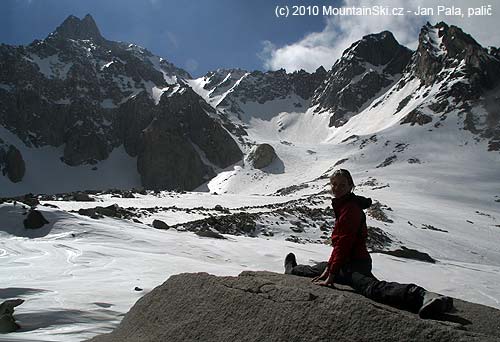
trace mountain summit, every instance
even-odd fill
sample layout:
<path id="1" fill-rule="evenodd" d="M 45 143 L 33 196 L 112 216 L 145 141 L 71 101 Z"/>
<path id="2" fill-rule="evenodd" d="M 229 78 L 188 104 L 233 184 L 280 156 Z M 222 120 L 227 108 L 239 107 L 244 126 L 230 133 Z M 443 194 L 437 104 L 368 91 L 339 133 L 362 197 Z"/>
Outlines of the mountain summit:
<path id="1" fill-rule="evenodd" d="M 344 125 L 352 115 L 357 113 L 365 105 L 379 93 L 396 82 L 410 60 L 412 52 L 398 43 L 390 32 L 384 31 L 379 33 L 365 36 L 360 40 L 354 43 L 345 51 L 326 76 L 326 82 L 322 83 L 315 93 L 312 101 L 312 105 L 317 105 L 317 111 L 329 111 L 333 113 L 329 125 L 337 127 Z"/>
<path id="2" fill-rule="evenodd" d="M 81 21 L 78 17 L 71 15 L 53 32 L 54 35 L 62 38 L 78 40 L 93 40 L 98 43 L 101 43 L 105 40 L 102 36 L 96 23 L 91 15 L 87 14 Z"/>

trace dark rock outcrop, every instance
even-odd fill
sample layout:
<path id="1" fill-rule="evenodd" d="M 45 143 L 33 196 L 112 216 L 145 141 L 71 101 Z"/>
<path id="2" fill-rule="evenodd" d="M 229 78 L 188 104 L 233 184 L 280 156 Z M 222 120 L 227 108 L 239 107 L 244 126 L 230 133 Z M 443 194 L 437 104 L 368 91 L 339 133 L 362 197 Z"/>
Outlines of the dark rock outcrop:
<path id="1" fill-rule="evenodd" d="M 498 341 L 500 337 L 500 311 L 495 309 L 476 304 L 455 300 L 456 311 L 441 318 L 442 322 L 431 320 L 422 320 L 417 315 L 374 302 L 350 291 L 342 286 L 340 290 L 313 285 L 310 279 L 264 272 L 244 272 L 237 277 L 218 277 L 206 274 L 184 274 L 173 276 L 163 284 L 141 298 L 126 315 L 120 324 L 112 333 L 98 336 L 89 341 L 95 342 L 176 341 L 336 341 L 459 341 Z"/>
<path id="2" fill-rule="evenodd" d="M 26 169 L 25 163 L 21 153 L 14 145 L 10 145 L 6 151 L 0 143 L 0 168 L 3 174 L 7 176 L 11 182 L 15 183 L 19 182 L 23 179 Z"/>
<path id="3" fill-rule="evenodd" d="M 91 197 L 90 196 L 88 193 L 82 192 L 78 192 L 73 195 L 73 200 L 79 202 L 91 202 L 95 201 L 95 198 Z"/>
<path id="4" fill-rule="evenodd" d="M 88 208 L 84 209 L 84 208 L 77 210 L 78 214 L 90 217 L 96 219 L 102 218 L 106 216 L 109 217 L 123 219 L 129 219 L 137 215 L 133 211 L 121 207 L 115 204 L 105 207 L 98 206 L 93 208 Z"/>
<path id="5" fill-rule="evenodd" d="M 21 299 L 13 299 L 11 300 L 7 300 L 0 304 L 0 333 L 10 333 L 18 330 L 20 327 L 16 322 L 13 316 L 14 308 L 22 304 L 25 301 Z"/>
<path id="6" fill-rule="evenodd" d="M 480 45 L 468 34 L 463 32 L 460 28 L 452 25 L 448 26 L 445 22 L 441 22 L 433 26 L 428 23 L 422 29 L 419 36 L 419 45 L 415 57 L 415 63 L 416 72 L 420 79 L 427 85 L 439 81 L 448 76 L 448 73 L 440 73 L 441 70 L 457 67 L 463 62 L 463 67 L 457 68 L 455 77 L 464 76 L 476 76 L 471 78 L 474 83 L 471 88 L 478 88 L 477 91 L 484 89 L 490 89 L 499 83 L 498 76 L 500 73 L 500 61 L 488 52 L 488 50 Z"/>
<path id="7" fill-rule="evenodd" d="M 424 252 L 421 252 L 417 250 L 408 248 L 407 248 L 403 246 L 399 249 L 386 251 L 382 250 L 375 250 L 372 252 L 386 254 L 398 257 L 403 258 L 411 259 L 425 262 L 434 263 L 437 261 L 428 254 Z"/>
<path id="8" fill-rule="evenodd" d="M 33 209 L 31 209 L 28 214 L 26 219 L 22 221 L 26 229 L 37 229 L 49 223 L 45 218 L 40 211 Z"/>
<path id="9" fill-rule="evenodd" d="M 260 144 L 254 147 L 248 155 L 247 160 L 251 166 L 255 168 L 260 169 L 264 168 L 270 165 L 277 157 L 276 153 L 274 149 L 271 145 L 264 143 L 265 144 Z"/>
<path id="10" fill-rule="evenodd" d="M 214 170 L 203 162 L 204 158 L 217 167 L 224 168 L 236 162 L 241 159 L 242 154 L 236 143 L 217 121 L 207 114 L 214 111 L 203 99 L 187 86 L 177 87 L 162 97 L 158 107 L 158 112 L 151 122 L 142 132 L 137 163 L 142 182 L 145 187 L 153 189 L 193 189 L 209 179 L 214 175 Z"/>
<path id="11" fill-rule="evenodd" d="M 165 229 L 163 230 L 169 229 L 169 225 L 165 223 L 165 222 L 161 220 L 156 219 L 152 221 L 152 226 L 157 229 Z"/>

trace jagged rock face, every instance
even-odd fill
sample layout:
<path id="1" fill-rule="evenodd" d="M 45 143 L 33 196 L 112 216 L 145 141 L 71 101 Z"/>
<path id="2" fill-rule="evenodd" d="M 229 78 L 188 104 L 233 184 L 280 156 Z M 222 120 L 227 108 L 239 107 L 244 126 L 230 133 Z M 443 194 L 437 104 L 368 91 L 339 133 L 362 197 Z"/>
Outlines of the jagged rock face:
<path id="1" fill-rule="evenodd" d="M 73 39 L 75 40 L 92 39 L 97 42 L 105 41 L 101 34 L 95 22 L 91 16 L 88 13 L 82 20 L 72 15 L 67 18 L 56 30 L 57 33 L 65 38 Z"/>
<path id="2" fill-rule="evenodd" d="M 267 144 L 259 144 L 251 150 L 247 158 L 248 162 L 255 168 L 260 169 L 264 168 L 270 165 L 277 157 L 274 149 L 271 145 Z"/>
<path id="3" fill-rule="evenodd" d="M 269 101 L 289 98 L 295 94 L 304 100 L 309 100 L 312 96 L 315 90 L 324 80 L 327 71 L 321 67 L 311 74 L 302 70 L 287 74 L 283 69 L 276 71 L 270 71 L 266 72 L 256 71 L 250 73 L 239 69 L 233 70 L 225 70 L 221 69 L 216 72 L 206 74 L 207 83 L 204 86 L 206 90 L 211 90 L 210 96 L 215 96 L 224 94 L 227 90 L 232 89 L 232 91 L 227 94 L 215 104 L 219 108 L 235 113 L 242 113 L 239 103 L 245 103 L 252 102 L 263 104 Z"/>
<path id="4" fill-rule="evenodd" d="M 390 32 L 386 31 L 381 33 L 369 35 L 352 45 L 333 66 L 326 76 L 327 81 L 322 84 L 316 91 L 312 101 L 312 105 L 318 105 L 317 111 L 329 110 L 334 113 L 330 120 L 330 126 L 340 127 L 349 119 L 348 113 L 355 114 L 371 99 L 382 90 L 398 80 L 397 76 L 402 73 L 411 58 L 411 51 L 399 44 Z"/>
<path id="5" fill-rule="evenodd" d="M 454 299 L 456 309 L 447 319 L 454 323 L 420 319 L 417 315 L 374 302 L 359 295 L 340 285 L 335 289 L 318 286 L 311 283 L 311 279 L 267 272 L 243 272 L 237 277 L 217 277 L 204 273 L 175 275 L 137 301 L 112 333 L 94 337 L 90 342 L 167 341 L 298 341 L 403 341 L 409 340 L 416 341 L 499 341 L 500 331 L 497 323 L 500 318 L 499 310 Z"/>
<path id="6" fill-rule="evenodd" d="M 160 89 L 182 77 L 190 77 L 188 73 L 155 56 L 148 51 L 132 44 L 119 43 L 105 40 L 101 35 L 91 16 L 86 16 L 82 21 L 72 15 L 43 41 L 36 41 L 25 47 L 0 46 L 0 91 L 0 123 L 15 133 L 29 146 L 41 146 L 46 145 L 59 146 L 68 142 L 68 137 L 74 135 L 73 128 L 79 126 L 83 132 L 93 128 L 99 133 L 107 145 L 106 149 L 110 150 L 120 144 L 113 128 L 115 113 L 120 106 L 141 92 L 152 93 L 155 88 Z M 100 160 L 100 155 L 88 159 Z M 64 160 L 72 160 L 67 155 Z"/>
<path id="7" fill-rule="evenodd" d="M 143 137 L 143 148 L 139 155 L 137 160 L 138 170 L 141 175 L 142 184 L 147 188 L 154 189 L 192 189 L 203 183 L 203 177 L 208 172 L 200 159 L 193 146 L 182 137 L 182 128 L 173 126 L 166 120 L 160 119 L 156 119 L 144 130 Z"/>
<path id="8" fill-rule="evenodd" d="M 440 83 L 439 92 L 435 97 L 435 102 L 428 106 L 433 112 L 440 114 L 442 119 L 449 113 L 457 108 L 464 117 L 464 129 L 489 140 L 489 150 L 500 150 L 500 62 L 496 48 L 488 49 L 482 47 L 469 35 L 463 32 L 460 28 L 442 23 L 433 26 L 428 23 L 422 28 L 419 38 L 419 46 L 413 58 L 412 71 L 409 77 L 416 77 L 421 80 L 423 86 L 430 86 Z M 471 108 L 480 105 L 486 110 L 486 115 Z"/>
<path id="9" fill-rule="evenodd" d="M 202 99 L 189 88 L 185 87 L 171 95 L 167 94 L 162 97 L 159 106 L 159 113 L 143 131 L 140 144 L 141 148 L 138 155 L 138 168 L 144 187 L 156 189 L 193 189 L 209 179 L 214 173 L 212 169 L 203 163 L 199 151 L 206 157 L 208 161 L 218 167 L 225 168 L 241 159 L 242 154 L 235 142 L 218 123 L 207 115 L 207 111 L 214 111 Z"/>
<path id="10" fill-rule="evenodd" d="M 107 159 L 113 149 L 123 144 L 127 153 L 132 156 L 139 156 L 138 167 L 146 187 L 174 189 L 191 189 L 213 174 L 211 162 L 215 167 L 225 167 L 241 159 L 241 151 L 219 122 L 209 117 L 206 112 L 214 111 L 202 99 L 184 86 L 182 78 L 192 78 L 187 72 L 156 56 L 147 50 L 136 45 L 109 41 L 103 38 L 92 17 L 88 14 L 83 20 L 71 16 L 43 41 L 35 41 L 27 47 L 0 46 L 0 124 L 14 133 L 28 146 L 64 146 L 64 152 L 60 159 L 68 165 L 94 164 L 99 161 Z M 159 101 L 163 97 L 167 97 L 182 89 L 168 101 Z M 176 175 L 166 176 L 163 167 Z M 180 170 L 172 172 L 178 165 Z"/>
<path id="11" fill-rule="evenodd" d="M 163 97 L 160 103 L 160 108 L 171 113 L 172 117 L 179 122 L 185 131 L 189 140 L 195 144 L 197 148 L 201 149 L 208 160 L 220 168 L 224 168 L 240 160 L 242 156 L 240 149 L 234 141 L 221 126 L 219 122 L 209 116 L 208 113 L 215 114 L 215 110 L 211 107 L 198 95 L 190 87 L 185 87 L 171 96 Z"/>
<path id="12" fill-rule="evenodd" d="M 211 98 L 222 95 L 233 87 L 243 77 L 249 73 L 245 70 L 239 69 L 219 69 L 215 71 L 207 73 L 204 77 L 207 81 L 203 88 L 211 91 L 209 95 Z"/>
<path id="13" fill-rule="evenodd" d="M 7 146 L 0 141 L 0 169 L 2 169 L 2 174 L 7 176 L 11 182 L 15 183 L 20 182 L 23 178 L 25 173 L 26 167 L 21 153 L 15 146 L 11 145 Z"/>
<path id="14" fill-rule="evenodd" d="M 321 71 L 316 75 L 312 76 L 305 72 L 296 72 L 288 75 L 283 69 L 276 71 L 270 71 L 265 73 L 258 71 L 254 71 L 241 81 L 234 97 L 238 97 L 244 102 L 257 102 L 261 104 L 274 99 L 286 98 L 286 96 L 295 91 L 294 83 L 300 84 L 300 78 L 310 78 L 310 80 L 313 84 L 309 85 L 313 88 L 319 84 L 315 83 L 321 79 Z M 307 92 L 305 92 L 304 96 L 307 96 Z M 304 82 L 308 82 L 306 79 Z"/>
<path id="15" fill-rule="evenodd" d="M 142 131 L 150 124 L 154 117 L 159 116 L 159 109 L 154 104 L 153 100 L 149 98 L 145 92 L 142 92 L 118 108 L 117 123 L 117 129 L 119 133 L 120 139 L 123 143 L 126 151 L 130 156 L 137 156 L 142 147 L 142 138 L 141 140 Z"/>
<path id="16" fill-rule="evenodd" d="M 321 65 L 314 73 L 310 74 L 303 70 L 293 72 L 290 76 L 291 81 L 294 86 L 296 93 L 304 99 L 310 99 L 318 87 L 325 79 L 327 75 L 327 72 Z"/>
<path id="17" fill-rule="evenodd" d="M 451 75 L 454 78 L 469 76 L 474 83 L 471 88 L 477 89 L 479 93 L 483 88 L 492 89 L 495 85 L 499 83 L 498 76 L 500 73 L 500 65 L 498 58 L 488 52 L 488 50 L 482 47 L 469 35 L 465 33 L 459 28 L 455 26 L 449 26 L 442 22 L 434 26 L 428 24 L 423 27 L 419 36 L 419 45 L 414 62 L 417 76 L 427 85 L 440 81 Z M 450 68 L 450 72 L 440 72 L 446 69 Z M 451 69 L 458 69 L 453 74 Z"/>

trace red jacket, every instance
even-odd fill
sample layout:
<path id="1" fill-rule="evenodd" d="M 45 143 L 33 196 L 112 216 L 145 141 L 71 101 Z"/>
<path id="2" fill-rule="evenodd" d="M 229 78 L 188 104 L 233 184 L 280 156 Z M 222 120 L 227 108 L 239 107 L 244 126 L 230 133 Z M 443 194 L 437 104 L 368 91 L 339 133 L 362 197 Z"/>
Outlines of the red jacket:
<path id="1" fill-rule="evenodd" d="M 367 208 L 371 205 L 371 199 L 349 193 L 343 197 L 333 199 L 332 204 L 334 211 L 336 220 L 332 235 L 332 243 L 333 249 L 328 264 L 330 273 L 335 274 L 345 265 L 352 260 L 362 260 L 371 259 L 366 246 L 367 231 L 366 220 L 363 210 Z"/>

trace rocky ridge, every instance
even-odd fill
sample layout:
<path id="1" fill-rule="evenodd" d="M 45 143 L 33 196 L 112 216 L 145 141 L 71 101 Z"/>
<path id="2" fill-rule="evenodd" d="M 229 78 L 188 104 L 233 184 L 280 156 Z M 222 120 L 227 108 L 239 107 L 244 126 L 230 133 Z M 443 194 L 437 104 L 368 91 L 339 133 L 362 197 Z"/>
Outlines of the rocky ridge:
<path id="1" fill-rule="evenodd" d="M 498 151 L 500 146 L 500 101 L 500 60 L 495 53 L 496 49 L 486 49 L 481 46 L 469 35 L 456 26 L 449 26 L 445 23 L 441 22 L 433 26 L 428 23 L 422 28 L 419 37 L 419 45 L 405 73 L 394 89 L 399 90 L 409 82 L 416 79 L 420 80 L 420 86 L 414 94 L 410 95 L 399 104 L 398 111 L 406 106 L 408 102 L 418 100 L 417 92 L 422 91 L 423 95 L 419 105 L 414 108 L 400 123 L 425 125 L 432 123 L 435 128 L 439 128 L 442 121 L 446 120 L 450 113 L 455 113 L 463 123 L 463 129 L 468 130 L 479 139 L 487 139 L 489 151 Z"/>
<path id="2" fill-rule="evenodd" d="M 281 100 L 291 100 L 297 111 L 305 111 L 309 105 L 309 101 L 316 89 L 324 80 L 326 75 L 326 71 L 323 67 L 319 67 L 313 74 L 301 70 L 292 73 L 288 73 L 283 69 L 265 72 L 257 71 L 249 72 L 239 69 L 220 69 L 214 72 L 209 72 L 203 77 L 204 89 L 209 91 L 209 102 L 222 111 L 237 114 L 239 118 L 245 120 L 242 106 L 248 103 L 263 104 L 270 101 Z M 213 97 L 214 102 L 210 101 Z"/>

